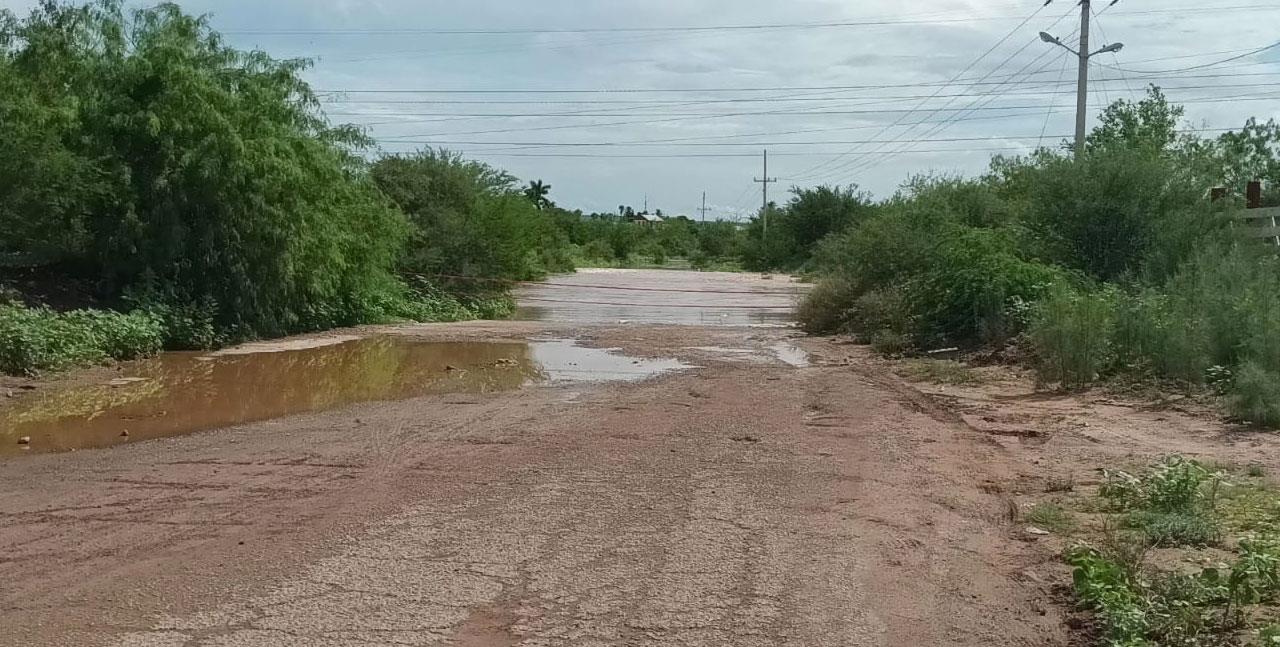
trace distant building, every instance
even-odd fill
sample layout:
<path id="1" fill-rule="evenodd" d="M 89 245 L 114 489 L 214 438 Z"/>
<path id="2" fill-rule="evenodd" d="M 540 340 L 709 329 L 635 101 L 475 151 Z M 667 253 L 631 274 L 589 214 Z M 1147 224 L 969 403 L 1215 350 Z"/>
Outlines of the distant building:
<path id="1" fill-rule="evenodd" d="M 631 222 L 651 226 L 663 223 L 665 220 L 662 216 L 654 214 L 644 213 L 633 213 L 626 216 L 627 220 Z"/>

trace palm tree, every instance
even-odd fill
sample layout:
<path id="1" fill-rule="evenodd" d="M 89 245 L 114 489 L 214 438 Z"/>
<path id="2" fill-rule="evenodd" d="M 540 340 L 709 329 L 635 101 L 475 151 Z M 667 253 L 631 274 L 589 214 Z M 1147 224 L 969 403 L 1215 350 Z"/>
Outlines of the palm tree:
<path id="1" fill-rule="evenodd" d="M 552 204 L 548 197 L 552 185 L 546 184 L 540 180 L 534 181 L 530 181 L 528 187 L 524 190 L 524 195 L 540 210 L 551 206 Z"/>

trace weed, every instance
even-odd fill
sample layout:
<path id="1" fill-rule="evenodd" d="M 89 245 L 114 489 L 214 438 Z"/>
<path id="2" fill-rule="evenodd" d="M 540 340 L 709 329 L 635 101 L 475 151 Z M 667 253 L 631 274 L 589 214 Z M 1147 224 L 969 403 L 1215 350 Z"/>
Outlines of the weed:
<path id="1" fill-rule="evenodd" d="M 971 385 L 980 381 L 971 369 L 962 363 L 950 360 L 919 359 L 906 362 L 902 368 L 902 374 L 907 378 L 914 381 L 953 385 Z"/>
<path id="2" fill-rule="evenodd" d="M 1135 511 L 1128 516 L 1127 521 L 1132 527 L 1142 530 L 1151 545 L 1165 547 L 1188 546 L 1205 546 L 1217 544 L 1220 540 L 1219 526 L 1214 518 L 1202 513 Z"/>
<path id="3" fill-rule="evenodd" d="M 1068 534 L 1076 528 L 1076 521 L 1070 512 L 1059 505 L 1054 503 L 1038 503 L 1029 510 L 1026 516 L 1026 521 L 1037 527 L 1060 535 Z"/>
<path id="4" fill-rule="evenodd" d="M 1073 492 L 1075 489 L 1075 482 L 1073 477 L 1069 476 L 1065 478 L 1050 478 L 1046 480 L 1044 492 L 1048 493 L 1060 493 Z"/>
<path id="5" fill-rule="evenodd" d="M 911 347 L 910 339 L 904 335 L 887 329 L 878 331 L 871 336 L 870 343 L 871 347 L 879 354 L 890 357 L 895 357 L 900 356 L 907 352 Z"/>
<path id="6" fill-rule="evenodd" d="M 1127 513 L 1126 522 L 1129 527 L 1142 530 L 1149 542 L 1157 546 L 1202 546 L 1217 543 L 1220 534 L 1215 505 L 1221 482 L 1220 473 L 1212 472 L 1199 464 L 1178 456 L 1172 456 L 1163 460 L 1140 478 L 1124 472 L 1106 472 L 1107 478 L 1099 493 L 1113 511 Z"/>
<path id="7" fill-rule="evenodd" d="M 1266 474 L 1265 468 L 1261 465 L 1257 464 L 1251 464 L 1246 471 L 1247 476 L 1254 478 L 1264 478 Z"/>

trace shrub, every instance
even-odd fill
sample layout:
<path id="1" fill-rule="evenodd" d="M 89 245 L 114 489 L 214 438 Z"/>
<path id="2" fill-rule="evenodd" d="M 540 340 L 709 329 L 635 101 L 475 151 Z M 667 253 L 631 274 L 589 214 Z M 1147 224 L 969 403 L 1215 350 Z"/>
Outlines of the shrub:
<path id="1" fill-rule="evenodd" d="M 817 334 L 844 332 L 850 332 L 850 319 L 856 316 L 854 311 L 856 296 L 853 286 L 847 281 L 839 277 L 830 277 L 821 280 L 814 286 L 800 303 L 796 315 L 803 329 L 807 332 Z"/>
<path id="2" fill-rule="evenodd" d="M 1042 529 L 1061 534 L 1071 532 L 1076 526 L 1075 518 L 1066 510 L 1059 505 L 1051 503 L 1038 503 L 1029 510 L 1026 516 L 1028 522 Z"/>
<path id="3" fill-rule="evenodd" d="M 870 338 L 870 346 L 879 354 L 892 357 L 902 355 L 912 348 L 912 342 L 908 337 L 900 333 L 889 330 L 880 330 L 872 334 Z"/>
<path id="4" fill-rule="evenodd" d="M 1043 380 L 1060 383 L 1065 387 L 1078 387 L 1095 381 L 1110 367 L 1115 358 L 1112 339 L 1114 334 L 1116 294 L 1110 291 L 1079 292 L 1060 286 L 1036 306 L 1029 335 L 1035 350 L 1037 367 Z"/>
<path id="5" fill-rule="evenodd" d="M 161 349 L 164 336 L 159 318 L 147 313 L 120 314 L 101 311 L 79 311 L 61 314 L 42 308 L 29 308 L 11 304 L 0 306 L 0 372 L 17 375 L 62 370 L 101 363 L 110 360 L 126 360 L 153 355 Z"/>
<path id="6" fill-rule="evenodd" d="M 1280 427 L 1280 373 L 1267 370 L 1256 362 L 1248 361 L 1236 373 L 1227 399 L 1229 412 L 1238 419 L 1272 427 Z"/>

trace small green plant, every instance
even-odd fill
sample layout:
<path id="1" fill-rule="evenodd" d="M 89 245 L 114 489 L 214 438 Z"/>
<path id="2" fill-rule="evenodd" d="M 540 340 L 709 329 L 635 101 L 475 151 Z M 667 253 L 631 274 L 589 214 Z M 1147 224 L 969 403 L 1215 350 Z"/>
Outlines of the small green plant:
<path id="1" fill-rule="evenodd" d="M 1113 511 L 1126 513 L 1126 521 L 1130 527 L 1143 530 L 1149 543 L 1159 546 L 1201 546 L 1217 543 L 1220 535 L 1215 505 L 1222 478 L 1220 473 L 1212 472 L 1199 464 L 1179 456 L 1172 456 L 1163 460 L 1142 476 L 1136 476 L 1123 472 L 1105 472 L 1106 480 L 1099 493 Z"/>
<path id="2" fill-rule="evenodd" d="M 879 330 L 871 336 L 870 343 L 871 347 L 879 354 L 890 357 L 897 357 L 903 355 L 912 347 L 909 338 L 903 334 L 888 330 Z"/>
<path id="3" fill-rule="evenodd" d="M 1042 502 L 1033 506 L 1026 515 L 1026 521 L 1036 527 L 1058 534 L 1068 534 L 1076 528 L 1076 521 L 1072 514 L 1061 506 L 1055 503 Z"/>
<path id="4" fill-rule="evenodd" d="M 962 363 L 950 360 L 919 359 L 906 362 L 902 368 L 902 374 L 909 379 L 914 381 L 953 385 L 967 385 L 974 384 L 980 381 L 971 369 Z"/>

